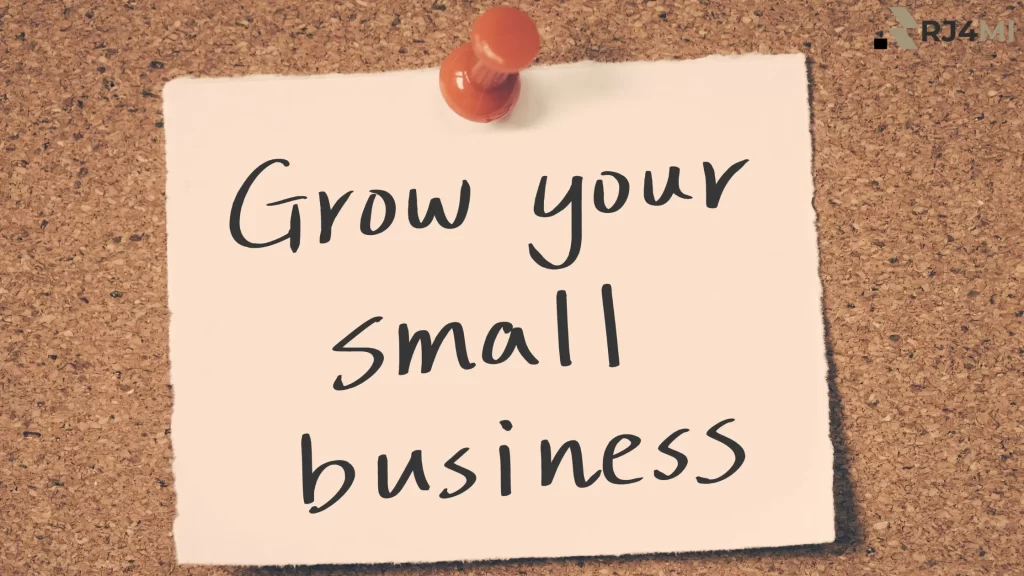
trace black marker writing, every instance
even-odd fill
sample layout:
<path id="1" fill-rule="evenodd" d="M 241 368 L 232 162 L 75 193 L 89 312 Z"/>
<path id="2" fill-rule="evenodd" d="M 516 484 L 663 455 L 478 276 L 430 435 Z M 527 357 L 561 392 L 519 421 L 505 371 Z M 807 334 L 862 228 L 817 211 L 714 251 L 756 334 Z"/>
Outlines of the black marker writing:
<path id="1" fill-rule="evenodd" d="M 331 241 L 334 222 L 343 207 L 353 193 L 352 191 L 347 192 L 340 197 L 334 204 L 331 204 L 326 192 L 321 191 L 318 195 L 320 206 L 321 224 L 320 243 L 325 244 Z"/>
<path id="2" fill-rule="evenodd" d="M 617 189 L 616 198 L 611 206 L 607 205 L 605 195 L 603 179 L 598 179 L 595 184 L 594 193 L 594 201 L 596 209 L 602 213 L 614 213 L 623 207 L 628 199 L 630 186 L 628 179 L 624 176 L 614 172 L 606 171 L 601 173 L 602 176 L 611 176 L 617 181 Z"/>
<path id="3" fill-rule="evenodd" d="M 602 297 L 609 363 L 609 367 L 617 367 L 619 364 L 619 355 L 617 329 L 615 321 L 615 312 L 611 286 L 608 284 L 602 285 Z"/>
<path id="4" fill-rule="evenodd" d="M 690 430 L 684 428 L 674 432 L 666 438 L 659 446 L 659 451 L 672 457 L 676 460 L 676 468 L 670 473 L 666 474 L 657 469 L 653 475 L 659 480 L 671 480 L 683 472 L 687 466 L 688 462 L 687 456 L 683 453 L 671 448 L 671 444 L 680 436 Z"/>
<path id="5" fill-rule="evenodd" d="M 523 330 L 508 322 L 498 322 L 490 329 L 485 340 L 482 356 L 485 363 L 492 364 L 499 364 L 508 360 L 514 352 L 518 352 L 529 364 L 534 365 L 540 363 L 528 348 Z M 494 357 L 494 349 L 499 333 L 511 334 L 500 356 Z"/>
<path id="6" fill-rule="evenodd" d="M 743 160 L 731 166 L 723 175 L 721 179 L 716 181 L 714 167 L 706 161 L 703 165 L 705 174 L 706 188 L 706 206 L 713 209 L 718 207 L 720 201 L 726 185 L 730 180 L 749 160 Z"/>
<path id="7" fill-rule="evenodd" d="M 570 245 L 569 252 L 565 260 L 560 264 L 553 264 L 543 257 L 531 242 L 529 246 L 530 255 L 536 263 L 545 268 L 555 270 L 567 267 L 577 259 L 581 248 L 582 238 L 582 177 L 577 176 L 573 177 L 571 186 L 560 202 L 550 211 L 544 210 L 547 186 L 547 176 L 543 176 L 540 181 L 535 199 L 534 210 L 535 215 L 545 218 L 557 215 L 567 208 L 571 210 L 570 219 Z"/>
<path id="8" fill-rule="evenodd" d="M 251 241 L 242 231 L 241 216 L 244 205 L 253 185 L 263 172 L 275 164 L 291 166 L 287 159 L 272 159 L 261 164 L 250 173 L 237 192 L 232 204 L 229 220 L 229 230 L 233 240 L 241 246 L 248 248 L 266 248 L 288 240 L 290 249 L 293 253 L 298 251 L 301 243 L 301 217 L 300 202 L 309 198 L 303 195 L 295 195 L 268 203 L 268 207 L 291 204 L 287 232 L 272 240 L 264 242 Z M 425 215 L 421 218 L 419 211 L 419 196 L 416 189 L 410 189 L 407 211 L 410 227 L 423 230 L 435 222 L 443 229 L 456 229 L 466 221 L 470 205 L 471 189 L 467 180 L 462 180 L 458 208 L 450 221 L 439 198 L 429 198 Z M 398 203 L 394 195 L 387 190 L 373 189 L 365 199 L 359 223 L 359 231 L 366 236 L 374 236 L 385 232 L 392 226 L 397 216 Z M 320 221 L 319 244 L 328 244 L 332 239 L 334 225 L 354 192 L 349 190 L 333 202 L 327 192 L 321 191 L 317 193 Z"/>
<path id="9" fill-rule="evenodd" d="M 567 192 L 551 210 L 545 209 L 548 186 L 548 177 L 544 176 L 540 179 L 534 202 L 534 215 L 544 218 L 550 218 L 570 209 L 570 243 L 567 256 L 559 265 L 548 260 L 533 243 L 528 244 L 529 253 L 534 262 L 545 269 L 556 270 L 567 268 L 577 260 L 582 250 L 583 206 L 582 193 L 584 181 L 582 176 L 573 176 Z M 626 204 L 631 186 L 626 177 L 616 172 L 604 171 L 594 184 L 594 206 L 599 213 L 608 214 L 616 212 Z M 664 206 L 674 197 L 685 199 L 693 198 L 681 192 L 679 182 L 680 172 L 678 167 L 670 167 L 667 181 L 661 194 L 655 197 L 652 171 L 645 172 L 644 187 L 644 199 L 647 204 L 653 206 Z M 703 162 L 707 208 L 717 208 L 728 182 L 749 160 L 744 160 L 733 164 L 718 181 L 713 166 L 707 162 Z M 615 199 L 610 205 L 606 196 L 604 179 L 607 175 L 613 178 L 617 187 Z"/>
<path id="10" fill-rule="evenodd" d="M 303 434 L 301 440 L 302 476 L 303 500 L 306 505 L 313 504 L 315 500 L 315 487 L 323 471 L 332 466 L 339 466 L 344 472 L 344 480 L 342 485 L 330 500 L 320 507 L 314 506 L 308 511 L 312 514 L 322 512 L 334 504 L 346 494 L 353 484 L 355 477 L 355 469 L 349 462 L 342 460 L 334 460 L 320 465 L 314 470 L 312 466 L 312 454 L 311 439 L 309 434 Z"/>
<path id="11" fill-rule="evenodd" d="M 418 346 L 422 350 L 421 373 L 429 373 L 433 367 L 434 361 L 448 333 L 454 333 L 454 344 L 459 365 L 465 370 L 473 369 L 476 364 L 468 359 L 464 330 L 460 322 L 453 322 L 445 325 L 440 331 L 435 339 L 431 340 L 430 334 L 425 330 L 419 330 L 410 336 L 408 324 L 402 324 L 399 328 L 399 375 L 407 374 L 415 352 Z"/>
<path id="12" fill-rule="evenodd" d="M 272 165 L 278 163 L 288 168 L 289 162 L 283 159 L 274 159 L 263 163 L 250 173 L 238 191 L 232 205 L 229 221 L 229 228 L 233 239 L 242 246 L 249 248 L 262 248 L 271 246 L 290 238 L 290 248 L 293 253 L 299 249 L 301 221 L 297 204 L 292 206 L 289 231 L 277 239 L 262 243 L 255 243 L 248 240 L 241 231 L 241 213 L 246 198 L 253 184 L 262 172 Z M 288 200 L 297 200 L 304 197 L 294 197 Z M 272 202 L 270 207 L 280 203 Z"/>
<path id="13" fill-rule="evenodd" d="M 503 496 L 507 496 L 511 494 L 511 462 L 510 451 L 508 445 L 500 445 L 499 450 L 501 487 L 499 492 Z M 513 427 L 509 420 L 503 420 L 499 423 L 504 431 L 511 431 Z"/>
<path id="14" fill-rule="evenodd" d="M 445 462 L 445 467 L 463 476 L 464 482 L 462 486 L 454 492 L 450 493 L 447 489 L 443 489 L 439 497 L 443 499 L 452 498 L 461 494 L 468 490 L 475 484 L 477 477 L 475 473 L 468 469 L 457 464 L 456 461 L 468 452 L 469 448 L 467 447 L 460 450 Z"/>
<path id="15" fill-rule="evenodd" d="M 371 325 L 384 319 L 379 316 L 366 321 L 350 333 L 332 348 L 334 351 L 345 352 L 360 352 L 369 353 L 372 358 L 372 363 L 370 368 L 361 376 L 351 383 L 347 385 L 343 383 L 342 375 L 338 375 L 335 380 L 333 386 L 334 390 L 343 390 L 353 388 L 364 382 L 374 375 L 380 368 L 383 364 L 384 356 L 382 352 L 374 348 L 347 348 L 347 344 Z"/>
<path id="16" fill-rule="evenodd" d="M 399 494 L 410 478 L 414 477 L 419 490 L 429 490 L 429 485 L 425 476 L 422 459 L 422 451 L 415 449 L 411 454 L 408 462 L 395 485 L 394 489 L 390 489 L 388 483 L 388 460 L 386 455 L 380 455 L 378 459 L 378 493 L 382 498 L 389 499 Z"/>
<path id="17" fill-rule="evenodd" d="M 634 484 L 644 480 L 644 476 L 624 477 L 615 469 L 627 456 L 643 446 L 641 437 L 631 434 L 621 434 L 614 437 L 604 446 L 600 468 L 588 473 L 583 448 L 577 440 L 570 440 L 562 443 L 557 450 L 553 450 L 551 442 L 545 439 L 540 442 L 540 486 L 550 486 L 555 482 L 558 470 L 564 463 L 571 466 L 572 483 L 579 488 L 591 487 L 603 477 L 609 484 L 618 486 Z M 314 503 L 315 487 L 322 472 L 333 466 L 341 468 L 344 473 L 342 485 L 324 506 L 309 508 L 311 514 L 319 513 L 333 505 L 349 492 L 355 478 L 355 465 L 344 460 L 329 461 L 313 470 L 310 435 L 305 433 L 302 437 L 302 480 L 303 502 L 308 505 Z M 386 453 L 377 457 L 377 495 L 384 499 L 395 498 L 412 479 L 419 490 L 430 491 L 430 485 L 427 480 L 424 463 L 425 454 L 420 450 L 413 450 L 393 488 L 389 482 L 389 461 Z M 459 462 L 470 450 L 468 446 L 454 452 L 444 463 L 444 468 L 459 475 L 463 482 L 456 490 L 442 489 L 438 495 L 444 501 L 465 493 L 477 485 L 477 473 Z M 658 452 L 672 457 L 676 463 L 675 469 L 667 474 L 657 469 L 653 471 L 654 477 L 662 481 L 674 480 L 687 468 L 688 458 L 684 453 L 672 447 L 689 429 L 681 428 L 668 435 L 658 446 Z M 697 483 L 703 485 L 721 482 L 735 473 L 744 461 L 744 449 L 734 440 L 719 434 L 720 428 L 735 419 L 726 419 L 707 430 L 707 436 L 729 447 L 734 453 L 734 462 L 728 471 L 714 480 L 696 476 Z M 502 497 L 512 495 L 511 449 L 503 443 L 499 448 L 499 489 Z M 512 422 L 503 419 L 500 424 L 505 432 L 512 431 Z"/>
<path id="18" fill-rule="evenodd" d="M 732 450 L 734 457 L 734 461 L 731 467 L 723 474 L 717 478 L 713 479 L 709 479 L 697 476 L 697 482 L 701 484 L 711 484 L 720 482 L 731 476 L 738 470 L 745 460 L 745 452 L 741 446 L 733 440 L 718 433 L 723 426 L 734 421 L 734 419 L 728 419 L 718 423 L 707 432 L 707 436 L 726 445 Z"/>
<path id="19" fill-rule="evenodd" d="M 670 168 L 669 175 L 664 188 L 660 196 L 654 197 L 654 191 L 653 176 L 651 171 L 645 172 L 644 191 L 644 197 L 647 204 L 654 206 L 660 206 L 665 204 L 675 196 L 685 199 L 692 199 L 692 197 L 683 193 L 680 188 L 679 180 L 680 174 L 680 168 L 673 166 Z"/>
<path id="20" fill-rule="evenodd" d="M 603 461 L 603 470 L 606 478 L 610 483 L 622 485 L 631 484 L 641 481 L 642 477 L 627 479 L 620 479 L 614 471 L 614 460 L 629 453 L 640 445 L 641 439 L 637 436 L 629 434 L 625 434 L 614 437 L 608 444 L 605 449 Z M 623 440 L 627 441 L 627 446 L 621 450 L 617 450 L 617 445 Z"/>
<path id="21" fill-rule="evenodd" d="M 408 324 L 403 323 L 398 328 L 398 375 L 410 374 L 418 351 L 420 356 L 419 373 L 426 374 L 431 372 L 442 353 L 446 341 L 450 341 L 458 365 L 464 370 L 474 369 L 477 365 L 470 357 L 465 330 L 461 322 L 447 322 L 433 337 L 428 329 L 412 331 Z M 524 329 L 506 321 L 500 321 L 492 325 L 484 339 L 480 355 L 483 362 L 488 365 L 497 365 L 510 361 L 516 354 L 529 365 L 537 365 L 541 362 L 529 347 Z M 363 384 L 379 371 L 385 360 L 385 353 L 376 347 L 353 345 L 353 341 L 373 325 L 381 321 L 383 317 L 377 316 L 364 322 L 333 346 L 332 350 L 339 352 L 358 352 L 371 355 L 371 366 L 358 377 L 350 382 L 340 374 L 336 375 L 333 385 L 334 390 L 347 390 Z M 601 289 L 608 362 L 609 367 L 617 367 L 620 363 L 619 349 L 612 286 L 606 283 Z M 558 352 L 560 366 L 571 366 L 567 291 L 561 290 L 556 293 L 556 321 L 558 333 Z M 496 354 L 499 345 L 498 340 L 504 334 L 508 335 L 500 354 Z"/>
<path id="22" fill-rule="evenodd" d="M 560 362 L 561 366 L 567 366 L 571 365 L 571 359 L 569 345 L 568 318 L 567 317 L 567 299 L 565 290 L 559 290 L 556 295 L 556 312 L 558 331 L 558 342 Z"/>
<path id="23" fill-rule="evenodd" d="M 385 231 L 391 225 L 394 220 L 396 211 L 396 204 L 392 195 L 386 191 L 382 190 L 370 190 L 370 196 L 365 203 L 360 222 L 360 229 L 363 234 L 368 235 L 376 235 Z M 372 218 L 374 205 L 377 198 L 381 198 L 384 208 L 384 212 L 383 219 L 380 225 L 375 228 L 372 225 Z"/>
<path id="24" fill-rule="evenodd" d="M 467 217 L 470 203 L 470 187 L 467 181 L 463 179 L 460 194 L 459 204 L 455 218 L 451 221 L 448 220 L 440 200 L 436 198 L 430 198 L 425 216 L 421 221 L 418 211 L 418 198 L 416 189 L 411 189 L 408 207 L 408 216 L 410 223 L 414 228 L 421 229 L 430 225 L 436 218 L 439 225 L 446 229 L 454 229 L 461 225 Z"/>
<path id="25" fill-rule="evenodd" d="M 577 487 L 585 488 L 594 484 L 602 474 L 600 469 L 588 477 L 585 473 L 581 446 L 578 441 L 572 440 L 566 442 L 552 455 L 550 442 L 544 439 L 541 443 L 541 486 L 551 486 L 560 463 L 567 452 L 570 454 L 572 465 L 574 481 Z"/>
<path id="26" fill-rule="evenodd" d="M 599 469 L 586 459 L 584 449 L 578 440 L 563 441 L 556 449 L 548 439 L 540 440 L 540 486 L 549 486 L 556 482 L 559 468 L 571 466 L 571 482 L 584 489 L 603 479 L 612 485 L 629 485 L 644 481 L 646 475 L 624 472 L 632 452 L 653 450 L 635 434 L 618 434 L 603 447 Z M 462 322 L 443 322 L 433 335 L 429 329 L 412 330 L 407 323 L 397 326 L 397 374 L 409 375 L 419 354 L 419 374 L 431 373 L 443 350 L 449 350 L 446 361 L 456 363 L 463 371 L 475 368 Z M 336 505 L 354 486 L 357 465 L 342 459 L 331 460 L 314 467 L 310 434 L 301 435 L 302 498 L 312 515 Z M 528 252 L 535 263 L 548 270 L 565 269 L 577 261 L 582 251 L 583 176 L 573 176 L 565 194 L 549 209 L 547 199 L 548 176 L 542 176 L 534 200 L 534 215 L 550 219 L 568 212 L 569 244 L 564 259 L 548 260 L 532 242 Z M 235 243 L 247 248 L 266 248 L 286 241 L 293 254 L 300 248 L 302 207 L 309 196 L 289 194 L 266 204 L 267 209 L 289 205 L 287 229 L 271 240 L 252 240 L 243 233 L 241 219 L 244 204 L 260 174 L 276 164 L 291 166 L 285 158 L 266 161 L 251 172 L 240 187 L 232 204 L 228 227 Z M 529 366 L 542 362 L 528 345 L 525 330 L 509 321 L 498 321 L 489 328 L 479 349 L 481 362 L 489 367 L 512 361 L 515 355 Z M 406 213 L 410 226 L 418 231 L 435 223 L 444 231 L 460 227 L 468 217 L 471 195 L 469 183 L 463 179 L 457 208 L 446 208 L 439 198 L 427 198 L 424 211 L 418 190 L 410 189 Z M 376 315 L 356 327 L 332 347 L 332 351 L 369 354 L 370 365 L 354 380 L 337 373 L 332 388 L 347 391 L 366 382 L 379 372 L 386 360 L 383 350 L 365 344 L 373 341 L 370 328 L 384 319 Z M 396 481 L 386 453 L 377 457 L 377 495 L 384 499 L 395 498 L 413 481 L 419 491 L 430 491 L 422 450 L 412 450 Z M 399 217 L 400 200 L 387 190 L 369 189 L 359 216 L 359 232 L 366 237 L 386 233 Z M 628 205 L 631 189 L 627 176 L 617 172 L 603 170 L 593 184 L 593 206 L 599 214 L 614 214 Z M 678 428 L 657 444 L 658 458 L 669 457 L 675 466 L 666 473 L 667 463 L 660 460 L 652 475 L 661 482 L 678 478 L 688 469 L 689 459 L 680 447 L 687 443 L 686 428 Z M 477 463 L 466 457 L 471 447 L 457 449 L 442 463 L 445 470 L 456 474 L 461 484 L 442 488 L 437 496 L 445 501 L 466 493 L 478 484 Z M 680 187 L 680 169 L 672 165 L 659 192 L 652 171 L 644 172 L 643 203 L 656 207 L 667 205 L 674 199 L 690 200 Z M 619 335 L 612 285 L 601 285 L 601 298 L 608 366 L 614 368 L 621 364 Z M 331 242 L 334 228 L 355 191 L 348 191 L 333 201 L 326 191 L 318 192 L 320 245 Z M 734 457 L 731 466 L 716 478 L 694 477 L 699 485 L 721 483 L 736 473 L 745 461 L 746 453 L 738 442 L 720 431 L 735 419 L 724 419 L 707 430 L 706 437 L 730 449 Z M 567 290 L 555 291 L 555 316 L 559 366 L 572 366 Z M 727 185 L 749 160 L 735 162 L 718 178 L 711 163 L 703 162 L 706 208 L 718 209 Z M 508 442 L 498 445 L 498 490 L 502 497 L 512 496 L 512 450 Z M 334 467 L 344 474 L 338 487 L 325 503 L 317 507 L 316 488 L 323 472 Z M 511 420 L 498 422 L 505 432 L 513 431 Z M 364 338 L 363 346 L 354 345 L 357 338 Z M 470 335 L 480 337 L 470 324 Z"/>

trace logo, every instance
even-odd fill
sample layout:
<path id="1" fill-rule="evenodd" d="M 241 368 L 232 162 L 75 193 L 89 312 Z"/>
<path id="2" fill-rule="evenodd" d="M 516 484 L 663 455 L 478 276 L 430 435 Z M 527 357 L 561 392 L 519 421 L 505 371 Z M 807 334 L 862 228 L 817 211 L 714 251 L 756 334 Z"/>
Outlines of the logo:
<path id="1" fill-rule="evenodd" d="M 928 42 L 949 42 L 958 41 L 1015 43 L 1016 22 L 999 20 L 993 27 L 986 20 L 978 19 L 976 28 L 974 20 L 960 21 L 954 20 L 926 20 L 918 23 L 908 9 L 903 7 L 891 7 L 890 9 L 900 26 L 889 28 L 889 35 L 900 49 L 909 50 L 918 50 L 918 45 L 914 38 L 919 36 L 922 44 Z M 888 39 L 880 36 L 874 39 L 874 49 L 888 49 Z M 912 36 L 911 31 L 915 31 Z"/>

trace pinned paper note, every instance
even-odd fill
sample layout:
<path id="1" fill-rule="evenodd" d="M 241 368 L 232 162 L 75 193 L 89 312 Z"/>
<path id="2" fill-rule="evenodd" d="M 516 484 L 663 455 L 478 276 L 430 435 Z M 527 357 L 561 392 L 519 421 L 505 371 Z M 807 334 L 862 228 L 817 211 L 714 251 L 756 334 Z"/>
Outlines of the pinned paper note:
<path id="1" fill-rule="evenodd" d="M 179 562 L 252 565 L 405 562 L 677 552 L 824 543 L 834 539 L 826 361 L 813 196 L 807 76 L 802 55 L 751 56 L 686 61 L 539 67 L 524 75 L 523 101 L 508 119 L 489 125 L 471 124 L 451 113 L 438 96 L 436 69 L 378 74 L 173 81 L 165 89 L 171 380 L 175 392 L 172 431 L 177 512 L 174 531 Z"/>

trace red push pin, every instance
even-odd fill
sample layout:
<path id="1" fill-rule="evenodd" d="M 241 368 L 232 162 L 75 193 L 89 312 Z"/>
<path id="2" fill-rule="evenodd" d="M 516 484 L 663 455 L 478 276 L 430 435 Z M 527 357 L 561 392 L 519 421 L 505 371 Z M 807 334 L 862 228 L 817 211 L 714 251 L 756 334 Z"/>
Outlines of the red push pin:
<path id="1" fill-rule="evenodd" d="M 447 56 L 440 67 L 440 89 L 445 100 L 454 112 L 466 119 L 476 122 L 490 122 L 505 116 L 517 102 L 521 87 L 519 72 L 529 66 L 539 54 L 540 38 L 536 26 L 526 13 L 508 6 L 490 8 L 475 21 L 471 33 L 471 42 L 459 47 Z"/>

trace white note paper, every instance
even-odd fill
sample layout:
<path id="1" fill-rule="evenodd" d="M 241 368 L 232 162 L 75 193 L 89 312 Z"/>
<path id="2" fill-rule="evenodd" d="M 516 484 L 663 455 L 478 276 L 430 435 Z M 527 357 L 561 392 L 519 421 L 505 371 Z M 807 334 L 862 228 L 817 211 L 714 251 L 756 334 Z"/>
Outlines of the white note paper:
<path id="1" fill-rule="evenodd" d="M 377 74 L 172 81 L 165 89 L 171 381 L 174 389 L 172 434 L 178 515 L 173 528 L 179 562 L 252 565 L 405 562 L 679 552 L 824 543 L 834 539 L 827 371 L 814 209 L 807 77 L 803 55 L 749 56 L 682 61 L 537 67 L 524 72 L 522 99 L 509 118 L 489 125 L 470 124 L 447 110 L 437 88 L 437 69 Z M 431 223 L 423 223 L 432 198 L 444 209 Z"/>

